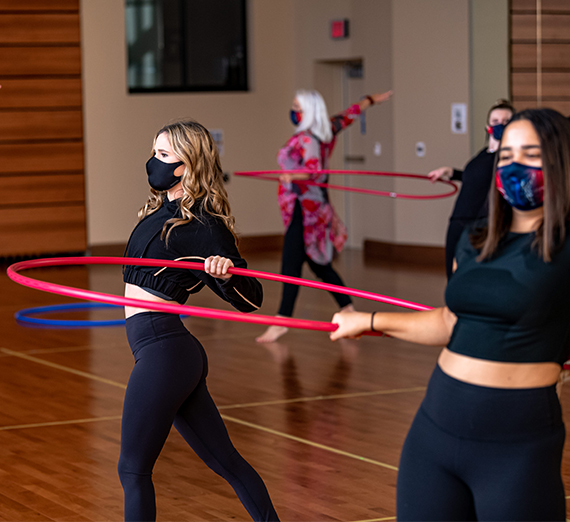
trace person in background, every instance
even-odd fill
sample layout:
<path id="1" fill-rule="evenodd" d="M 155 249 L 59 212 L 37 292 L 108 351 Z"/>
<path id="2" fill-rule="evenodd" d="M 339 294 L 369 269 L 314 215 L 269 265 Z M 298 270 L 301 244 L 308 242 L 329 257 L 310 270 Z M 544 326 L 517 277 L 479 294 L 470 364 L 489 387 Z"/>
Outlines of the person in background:
<path id="1" fill-rule="evenodd" d="M 445 251 L 446 257 L 446 272 L 448 280 L 452 273 L 452 264 L 457 244 L 463 230 L 476 221 L 486 217 L 487 209 L 487 196 L 491 182 L 497 150 L 505 126 L 511 118 L 515 111 L 514 107 L 506 100 L 500 99 L 488 110 L 486 131 L 487 137 L 486 147 L 468 162 L 463 171 L 457 170 L 450 167 L 441 167 L 432 171 L 427 176 L 434 182 L 439 179 L 448 180 L 457 180 L 462 182 L 461 189 L 456 201 L 448 226 Z"/>
<path id="2" fill-rule="evenodd" d="M 346 228 L 336 214 L 329 200 L 327 189 L 303 182 L 310 181 L 322 184 L 328 182 L 328 174 L 320 171 L 329 169 L 329 159 L 333 151 L 338 133 L 347 127 L 365 110 L 374 105 L 379 105 L 391 97 L 392 91 L 367 96 L 341 113 L 329 118 L 325 103 L 319 92 L 312 90 L 297 90 L 290 112 L 291 121 L 295 127 L 295 133 L 278 153 L 277 162 L 283 171 L 304 169 L 316 172 L 283 174 L 278 188 L 278 200 L 286 231 L 283 244 L 281 274 L 300 278 L 305 261 L 318 278 L 329 284 L 344 286 L 343 281 L 332 266 L 333 257 L 342 250 L 347 237 Z M 281 302 L 278 313 L 278 317 L 292 317 L 299 287 L 295 285 L 284 284 Z M 281 326 L 269 326 L 263 334 L 255 339 L 259 342 L 273 342 L 286 333 L 288 328 Z M 345 294 L 331 293 L 341 310 L 353 310 L 352 299 Z"/>

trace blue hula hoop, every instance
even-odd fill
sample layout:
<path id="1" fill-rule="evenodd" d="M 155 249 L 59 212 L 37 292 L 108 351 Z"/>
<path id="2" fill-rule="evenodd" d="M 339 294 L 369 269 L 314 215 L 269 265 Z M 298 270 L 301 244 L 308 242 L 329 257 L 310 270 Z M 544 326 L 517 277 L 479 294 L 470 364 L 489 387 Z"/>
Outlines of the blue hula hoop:
<path id="1" fill-rule="evenodd" d="M 125 319 L 109 320 L 61 320 L 30 317 L 33 314 L 38 314 L 62 311 L 71 311 L 87 309 L 104 308 L 124 308 L 118 305 L 99 303 L 89 303 L 79 303 L 56 305 L 36 307 L 19 310 L 15 315 L 15 319 L 19 322 L 36 325 L 62 327 L 95 327 L 118 326 L 125 324 Z"/>

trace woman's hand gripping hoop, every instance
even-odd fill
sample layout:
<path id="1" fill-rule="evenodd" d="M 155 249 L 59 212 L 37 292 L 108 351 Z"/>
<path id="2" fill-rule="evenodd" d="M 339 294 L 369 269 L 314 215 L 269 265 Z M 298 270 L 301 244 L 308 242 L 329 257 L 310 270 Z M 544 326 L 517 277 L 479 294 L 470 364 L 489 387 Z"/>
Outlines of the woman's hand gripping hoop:
<path id="1" fill-rule="evenodd" d="M 119 265 L 173 267 L 195 270 L 204 270 L 204 263 L 152 259 L 112 257 L 68 257 L 66 258 L 48 258 L 24 261 L 13 264 L 7 270 L 8 276 L 18 284 L 39 290 L 86 300 L 139 308 L 170 313 L 241 322 L 270 325 L 277 325 L 293 328 L 332 332 L 339 328 L 335 324 L 328 322 L 259 315 L 253 315 L 237 312 L 150 301 L 119 296 L 75 288 L 38 280 L 18 274 L 22 270 L 55 266 L 80 265 Z M 433 308 L 424 305 L 391 297 L 355 289 L 292 277 L 246 269 L 230 268 L 228 272 L 235 275 L 263 279 L 320 289 L 340 293 L 415 310 L 429 310 Z M 382 335 L 379 331 L 376 335 Z"/>
<path id="2" fill-rule="evenodd" d="M 431 181 L 429 177 L 424 175 L 400 173 L 369 171 L 347 170 L 315 170 L 300 169 L 287 171 L 275 170 L 253 171 L 240 171 L 233 173 L 237 176 L 250 177 L 260 179 L 274 181 L 280 181 L 280 176 L 296 174 L 318 174 L 341 175 L 358 175 L 392 177 L 396 177 Z M 440 179 L 436 181 L 452 187 L 451 191 L 441 194 L 423 195 L 405 194 L 337 185 L 326 183 L 319 183 L 306 179 L 293 179 L 295 183 L 310 185 L 334 190 L 338 190 L 393 198 L 426 200 L 431 199 L 439 199 L 452 196 L 457 193 L 458 188 L 453 182 Z"/>

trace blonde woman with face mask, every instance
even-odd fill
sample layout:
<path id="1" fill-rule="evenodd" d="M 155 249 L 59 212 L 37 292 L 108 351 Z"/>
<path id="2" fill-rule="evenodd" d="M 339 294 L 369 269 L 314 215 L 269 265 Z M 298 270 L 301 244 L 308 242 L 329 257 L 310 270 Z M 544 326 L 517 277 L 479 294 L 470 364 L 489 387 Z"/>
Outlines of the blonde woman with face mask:
<path id="1" fill-rule="evenodd" d="M 136 308 L 126 307 L 126 332 L 136 362 L 126 391 L 123 411 L 119 473 L 125 496 L 125 519 L 129 521 L 151 521 L 157 519 L 152 470 L 173 425 L 196 453 L 211 469 L 229 482 L 254 521 L 277 521 L 278 517 L 262 479 L 232 445 L 222 419 L 208 391 L 206 380 L 208 365 L 206 354 L 201 344 L 185 327 L 179 316 Z M 125 296 L 153 301 L 185 303 L 188 297 L 206 286 L 220 297 L 242 312 L 256 311 L 262 303 L 262 287 L 256 279 L 228 274 L 230 267 L 247 268 L 236 246 L 233 218 L 222 179 L 222 171 L 217 150 L 211 136 L 203 126 L 194 121 L 181 121 L 164 126 L 155 136 L 152 155 L 146 166 L 151 195 L 139 213 L 139 221 L 128 242 L 125 256 L 171 260 L 204 261 L 205 271 L 170 268 L 124 266 Z"/>
<path id="2" fill-rule="evenodd" d="M 488 111 L 485 130 L 487 138 L 485 148 L 469 161 L 463 171 L 447 167 L 442 167 L 431 171 L 428 175 L 432 182 L 439 179 L 461 181 L 461 189 L 454 206 L 449 222 L 446 238 L 446 273 L 448 280 L 452 273 L 452 265 L 456 247 L 463 230 L 478 220 L 485 218 L 487 213 L 487 196 L 491 182 L 498 148 L 504 129 L 512 117 L 515 111 L 514 107 L 507 100 L 499 99 Z"/>

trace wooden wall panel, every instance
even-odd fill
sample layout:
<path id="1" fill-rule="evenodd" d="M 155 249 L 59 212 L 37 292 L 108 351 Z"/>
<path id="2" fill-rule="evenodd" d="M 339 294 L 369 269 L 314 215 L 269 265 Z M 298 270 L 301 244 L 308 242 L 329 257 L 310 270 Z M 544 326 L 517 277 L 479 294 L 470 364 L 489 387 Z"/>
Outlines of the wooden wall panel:
<path id="1" fill-rule="evenodd" d="M 570 16 L 559 14 L 542 14 L 542 36 L 543 40 L 548 41 L 558 40 L 565 41 L 570 41 Z M 511 34 L 512 40 L 536 41 L 536 36 L 537 32 L 536 25 L 536 14 L 521 14 L 513 13 L 511 16 Z"/>
<path id="2" fill-rule="evenodd" d="M 0 11 L 31 11 L 35 10 L 44 11 L 73 10 L 79 10 L 79 0 L 0 0 Z"/>
<path id="3" fill-rule="evenodd" d="M 81 110 L 34 111 L 18 110 L 6 111 L 0 113 L 0 142 L 4 140 L 14 141 L 15 140 L 38 140 L 47 139 L 51 140 L 58 139 L 80 139 L 83 137 L 82 114 Z"/>
<path id="4" fill-rule="evenodd" d="M 570 98 L 570 72 L 563 73 L 542 73 L 542 96 L 545 98 L 559 99 Z M 512 93 L 514 98 L 536 98 L 537 94 L 537 77 L 536 72 L 514 72 L 511 74 L 512 80 Z"/>
<path id="5" fill-rule="evenodd" d="M 511 34 L 511 97 L 517 110 L 539 106 L 555 108 L 566 115 L 570 113 L 570 0 L 542 0 L 541 17 L 541 52 L 540 63 L 537 53 L 537 27 L 536 0 L 510 0 Z M 539 67 L 541 73 L 539 78 L 537 71 Z M 536 85 L 540 77 L 540 86 Z"/>
<path id="6" fill-rule="evenodd" d="M 81 50 L 79 46 L 75 47 L 4 47 L 0 53 L 0 77 L 7 75 L 81 75 Z"/>
<path id="7" fill-rule="evenodd" d="M 68 203 L 82 204 L 85 200 L 84 177 L 80 174 L 73 174 L 0 176 L 0 192 L 2 196 L 0 200 L 0 208 L 8 206 L 21 205 L 38 205 L 55 204 L 63 202 Z"/>
<path id="8" fill-rule="evenodd" d="M 558 111 L 566 116 L 570 116 L 570 101 L 550 100 L 545 100 L 541 103 L 541 107 L 547 107 Z M 517 111 L 529 108 L 538 108 L 537 100 L 519 100 L 514 102 L 514 106 Z"/>
<path id="9" fill-rule="evenodd" d="M 83 142 L 67 142 L 55 143 L 28 143 L 22 144 L 0 143 L 0 156 L 2 160 L 0 164 L 0 174 L 5 173 L 59 172 L 66 171 L 82 171 L 84 167 Z"/>
<path id="10" fill-rule="evenodd" d="M 570 4 L 569 0 L 542 0 L 542 11 L 545 12 L 553 11 L 566 12 L 570 12 Z M 536 0 L 511 0 L 511 9 L 517 11 L 532 11 L 536 12 Z"/>
<path id="11" fill-rule="evenodd" d="M 565 66 L 570 67 L 570 45 L 566 44 L 542 44 L 542 64 L 543 70 L 554 69 L 556 70 Z M 513 70 L 524 69 L 529 69 L 536 70 L 537 62 L 537 47 L 536 43 L 529 44 L 513 43 L 512 46 L 511 63 Z"/>
<path id="12" fill-rule="evenodd" d="M 71 43 L 76 44 L 80 42 L 80 37 L 79 14 L 65 14 L 55 13 L 53 14 L 3 14 L 0 18 L 0 44 L 44 43 Z"/>
<path id="13" fill-rule="evenodd" d="M 55 108 L 60 107 L 81 107 L 82 103 L 81 80 L 64 78 L 58 79 L 0 79 L 2 86 L 0 100 L 0 109 L 7 108 L 42 108 L 51 107 Z"/>
<path id="14" fill-rule="evenodd" d="M 54 253 L 63 252 L 77 252 L 86 250 L 86 243 L 85 208 L 83 204 L 76 205 L 47 207 L 43 208 L 36 206 L 17 208 L 0 208 L 0 256 L 23 255 L 38 255 L 48 252 Z"/>
<path id="15" fill-rule="evenodd" d="M 83 136 L 79 0 L 0 0 L 0 148 L 0 235 L 0 256 L 28 255 L 84 251 L 86 247 L 86 228 Z"/>

